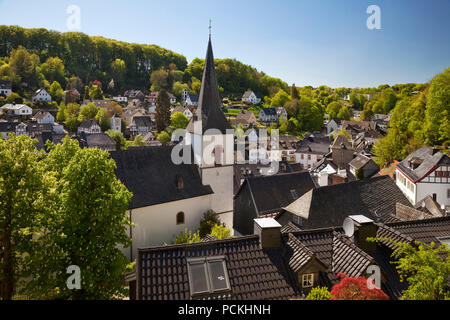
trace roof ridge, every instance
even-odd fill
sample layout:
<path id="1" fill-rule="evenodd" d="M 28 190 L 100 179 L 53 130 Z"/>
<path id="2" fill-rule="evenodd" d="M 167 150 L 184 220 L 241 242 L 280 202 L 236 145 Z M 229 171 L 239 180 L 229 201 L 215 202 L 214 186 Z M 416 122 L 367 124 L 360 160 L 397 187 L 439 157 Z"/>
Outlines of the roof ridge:
<path id="1" fill-rule="evenodd" d="M 440 217 L 436 217 L 419 220 L 415 220 L 405 221 L 393 222 L 387 223 L 384 225 L 390 226 L 407 225 L 411 225 L 423 223 L 429 223 L 443 221 L 450 221 L 450 216 L 444 216 Z"/>
<path id="2" fill-rule="evenodd" d="M 360 248 L 351 240 L 346 236 L 343 234 L 339 233 L 334 230 L 333 231 L 333 245 L 335 240 L 335 239 L 339 239 L 341 241 L 346 245 L 351 247 L 356 250 L 359 254 L 361 254 L 367 258 L 373 259 L 373 257 L 368 254 L 363 250 Z"/>
<path id="3" fill-rule="evenodd" d="M 259 235 L 250 235 L 248 236 L 244 236 L 232 238 L 224 239 L 213 240 L 204 242 L 199 242 L 186 244 L 173 244 L 164 246 L 160 246 L 144 248 L 137 248 L 138 252 L 153 252 L 169 250 L 185 248 L 192 248 L 202 246 L 200 247 L 208 246 L 220 243 L 224 243 L 237 242 L 251 240 L 259 240 Z"/>
<path id="4" fill-rule="evenodd" d="M 310 249 L 305 245 L 296 237 L 291 233 L 288 233 L 289 241 L 293 241 L 296 244 L 301 247 L 301 248 L 308 256 L 312 258 L 312 257 L 316 257 L 316 254 Z"/>
<path id="5" fill-rule="evenodd" d="M 378 227 L 383 228 L 389 231 L 394 233 L 395 235 L 399 236 L 404 239 L 410 242 L 414 241 L 414 239 L 407 235 L 406 235 L 395 229 L 386 224 L 382 223 L 375 223 Z M 400 223 L 398 222 L 393 222 L 396 223 Z"/>

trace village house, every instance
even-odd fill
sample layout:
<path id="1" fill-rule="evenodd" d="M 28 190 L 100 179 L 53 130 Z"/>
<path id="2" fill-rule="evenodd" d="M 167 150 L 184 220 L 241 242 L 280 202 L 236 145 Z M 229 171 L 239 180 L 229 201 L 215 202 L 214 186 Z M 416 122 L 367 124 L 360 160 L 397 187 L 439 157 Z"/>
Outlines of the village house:
<path id="1" fill-rule="evenodd" d="M 297 149 L 295 152 L 295 161 L 303 166 L 304 169 L 310 169 L 322 159 L 330 152 L 330 147 L 331 139 L 328 137 L 317 137 L 313 134 L 310 134 L 300 141 Z"/>
<path id="2" fill-rule="evenodd" d="M 362 170 L 362 178 L 364 179 L 369 178 L 379 172 L 379 167 L 371 158 L 361 154 L 358 154 L 353 160 L 349 162 L 349 170 L 353 175 L 353 176 L 357 177 L 357 174 L 358 170 Z"/>
<path id="3" fill-rule="evenodd" d="M 151 92 L 149 96 L 148 96 L 146 100 L 149 102 L 152 107 L 155 107 L 157 103 L 157 99 L 159 95 L 159 91 L 154 91 L 156 92 Z M 169 97 L 170 104 L 176 104 L 176 98 L 172 93 L 168 92 L 167 93 Z"/>
<path id="4" fill-rule="evenodd" d="M 53 125 L 55 122 L 55 117 L 50 113 L 46 111 L 38 111 L 40 112 L 36 113 L 32 119 L 34 121 L 35 121 L 40 124 L 49 124 Z"/>
<path id="5" fill-rule="evenodd" d="M 286 119 L 288 118 L 288 115 L 286 109 L 283 107 L 275 107 L 277 114 L 278 119 L 280 119 L 282 117 Z"/>
<path id="6" fill-rule="evenodd" d="M 253 230 L 253 219 L 276 215 L 283 207 L 288 205 L 315 187 L 314 183 L 309 173 L 304 171 L 300 172 L 288 173 L 269 176 L 256 176 L 244 175 L 244 181 L 234 196 L 234 228 L 239 234 L 244 235 L 252 234 Z"/>
<path id="7" fill-rule="evenodd" d="M 257 124 L 257 120 L 255 114 L 251 111 L 241 110 L 237 115 L 235 121 L 235 125 L 237 128 L 240 124 L 243 128 L 255 127 Z"/>
<path id="8" fill-rule="evenodd" d="M 64 91 L 63 96 L 63 100 L 66 104 L 68 103 L 72 103 L 80 101 L 81 97 L 80 93 L 79 92 L 75 87 L 74 89 L 66 90 Z"/>
<path id="9" fill-rule="evenodd" d="M 24 104 L 5 104 L 4 106 L 0 107 L 0 112 L 1 110 L 3 114 L 15 116 L 28 116 L 32 115 L 32 108 Z"/>
<path id="10" fill-rule="evenodd" d="M 261 102 L 261 98 L 258 97 L 253 91 L 249 90 L 244 93 L 242 97 L 242 101 L 248 103 L 253 104 L 257 104 Z"/>
<path id="11" fill-rule="evenodd" d="M 267 124 L 276 123 L 278 120 L 278 116 L 277 112 L 275 108 L 262 108 L 259 113 L 259 121 L 262 123 Z"/>
<path id="12" fill-rule="evenodd" d="M 83 131 L 86 135 L 87 134 L 101 133 L 101 129 L 99 125 L 93 120 L 82 120 L 78 127 L 77 134 L 80 135 Z"/>
<path id="13" fill-rule="evenodd" d="M 0 138 L 7 139 L 9 134 L 9 133 L 13 133 L 17 136 L 22 135 L 26 135 L 27 133 L 27 125 L 22 122 L 14 121 L 0 121 Z"/>
<path id="14" fill-rule="evenodd" d="M 128 102 L 128 98 L 124 96 L 115 96 L 117 97 L 113 97 L 112 99 L 117 102 L 120 103 L 126 103 Z"/>
<path id="15" fill-rule="evenodd" d="M 191 119 L 193 117 L 193 113 L 192 112 L 188 107 L 178 106 L 174 108 L 173 109 L 171 113 L 172 115 L 177 112 L 179 112 L 183 114 L 188 118 Z"/>
<path id="16" fill-rule="evenodd" d="M 134 116 L 132 119 L 131 124 L 128 129 L 132 137 L 139 135 L 143 136 L 149 132 L 151 132 L 154 127 L 154 123 L 151 118 L 150 116 Z"/>
<path id="17" fill-rule="evenodd" d="M 122 121 L 121 117 L 117 114 L 116 113 L 111 117 L 110 122 L 110 126 L 111 130 L 121 132 L 122 130 Z"/>
<path id="18" fill-rule="evenodd" d="M 296 200 L 285 206 L 275 218 L 280 224 L 285 225 L 290 221 L 297 225 L 303 230 L 336 226 L 342 226 L 345 218 L 350 215 L 363 215 L 375 221 L 381 221 L 390 215 L 395 213 L 397 203 L 410 206 L 408 200 L 396 185 L 394 181 L 385 175 L 379 177 L 311 189 Z"/>
<path id="19" fill-rule="evenodd" d="M 144 93 L 140 90 L 137 90 L 131 89 L 126 91 L 125 91 L 124 95 L 127 99 L 128 100 L 132 100 L 137 99 L 141 101 L 144 101 L 145 97 Z"/>
<path id="20" fill-rule="evenodd" d="M 198 101 L 199 97 L 198 95 L 190 94 L 189 93 L 185 88 L 182 93 L 182 104 L 189 107 L 197 107 L 198 105 Z"/>
<path id="21" fill-rule="evenodd" d="M 32 101 L 35 102 L 39 101 L 40 102 L 51 102 L 52 100 L 52 98 L 50 94 L 43 88 L 37 90 L 32 97 Z"/>
<path id="22" fill-rule="evenodd" d="M 450 160 L 449 156 L 434 148 L 423 146 L 406 157 L 404 160 L 397 164 L 395 171 L 395 176 L 396 184 L 414 206 L 419 205 L 425 197 L 430 196 L 446 211 L 450 211 L 450 186 L 449 188 L 450 179 L 449 175 L 450 169 Z"/>
<path id="23" fill-rule="evenodd" d="M 12 82 L 8 80 L 0 80 L 0 95 L 2 95 L 5 97 L 6 97 L 12 93 Z"/>
<path id="24" fill-rule="evenodd" d="M 335 118 L 330 120 L 326 123 L 327 134 L 331 134 L 339 132 L 342 129 L 342 125 L 341 120 L 343 119 Z"/>
<path id="25" fill-rule="evenodd" d="M 102 133 L 98 133 L 86 134 L 85 132 L 81 132 L 79 139 L 80 145 L 85 148 L 95 148 L 107 151 L 116 151 L 116 145 L 115 141 L 110 138 L 107 134 Z"/>

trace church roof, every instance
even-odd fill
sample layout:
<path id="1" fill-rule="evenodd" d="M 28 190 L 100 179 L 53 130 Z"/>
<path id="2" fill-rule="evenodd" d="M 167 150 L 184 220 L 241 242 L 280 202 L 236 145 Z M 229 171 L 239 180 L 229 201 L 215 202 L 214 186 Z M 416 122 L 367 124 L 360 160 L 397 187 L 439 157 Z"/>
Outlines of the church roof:
<path id="1" fill-rule="evenodd" d="M 224 133 L 225 133 L 227 129 L 232 129 L 221 109 L 221 104 L 214 63 L 214 59 L 211 41 L 209 38 L 207 53 L 205 61 L 205 65 L 203 74 L 198 106 L 196 114 L 198 118 L 202 120 L 202 133 L 209 129 L 217 129 Z M 195 117 L 193 117 L 187 127 L 188 132 L 194 133 L 194 125 Z"/>

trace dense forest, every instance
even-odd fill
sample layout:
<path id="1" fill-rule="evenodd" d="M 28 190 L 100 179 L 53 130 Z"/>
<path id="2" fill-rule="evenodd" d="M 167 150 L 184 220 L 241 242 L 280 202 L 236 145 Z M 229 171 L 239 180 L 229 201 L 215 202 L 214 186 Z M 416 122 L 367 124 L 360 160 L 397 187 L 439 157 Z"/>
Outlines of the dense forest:
<path id="1" fill-rule="evenodd" d="M 164 88 L 179 96 L 184 88 L 189 88 L 194 94 L 199 92 L 204 60 L 195 58 L 188 66 L 186 58 L 181 55 L 154 45 L 146 45 L 129 43 L 73 32 L 62 33 L 41 28 L 37 29 L 28 29 L 15 26 L 0 26 L 0 78 L 13 80 L 15 92 L 23 93 L 28 88 L 35 89 L 41 87 L 49 88 L 53 81 L 57 81 L 63 89 L 70 87 L 76 76 L 84 85 L 89 85 L 96 81 L 103 85 L 102 89 L 107 93 L 116 94 L 130 88 L 158 90 Z M 270 77 L 252 67 L 233 59 L 216 59 L 219 86 L 224 94 L 238 96 L 250 88 L 264 96 L 272 94 L 282 88 L 287 88 L 287 84 L 279 79 Z M 20 48 L 26 49 L 28 56 L 23 51 L 19 57 L 13 55 Z M 17 68 L 17 64 L 28 62 Z"/>

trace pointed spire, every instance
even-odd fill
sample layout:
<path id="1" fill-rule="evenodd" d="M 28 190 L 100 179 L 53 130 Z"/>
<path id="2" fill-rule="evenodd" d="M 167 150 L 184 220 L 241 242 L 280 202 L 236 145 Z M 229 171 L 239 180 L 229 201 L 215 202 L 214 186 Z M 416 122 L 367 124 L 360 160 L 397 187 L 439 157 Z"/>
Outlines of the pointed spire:
<path id="1" fill-rule="evenodd" d="M 222 104 L 220 98 L 216 75 L 214 61 L 213 51 L 212 49 L 211 38 L 209 38 L 204 70 L 203 74 L 198 106 L 196 113 L 199 118 L 201 114 L 203 133 L 209 129 L 217 129 L 224 133 L 225 133 L 226 129 L 232 129 L 221 109 Z M 193 132 L 194 124 L 193 126 L 194 117 L 189 124 L 187 128 L 189 132 Z"/>

